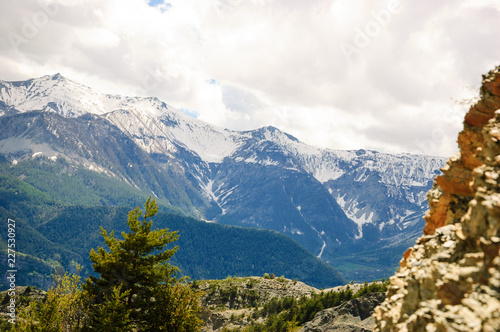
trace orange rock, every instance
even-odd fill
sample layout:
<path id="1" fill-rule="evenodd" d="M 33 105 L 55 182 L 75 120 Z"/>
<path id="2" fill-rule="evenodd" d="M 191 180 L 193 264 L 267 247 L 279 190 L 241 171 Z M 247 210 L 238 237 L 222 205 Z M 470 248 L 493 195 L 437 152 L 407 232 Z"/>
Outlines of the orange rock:
<path id="1" fill-rule="evenodd" d="M 451 198 L 450 194 L 445 194 L 441 196 L 437 202 L 430 202 L 431 209 L 429 214 L 425 216 L 426 223 L 423 233 L 426 235 L 430 235 L 434 234 L 436 229 L 446 225 L 447 223 L 449 208 Z"/>
<path id="2" fill-rule="evenodd" d="M 386 301 L 375 309 L 376 332 L 400 331 L 449 330 L 499 331 L 500 321 L 500 307 L 496 290 L 500 282 L 500 190 L 500 65 L 483 77 L 480 100 L 467 114 L 463 129 L 458 138 L 460 153 L 452 157 L 442 170 L 443 174 L 437 178 L 432 189 L 428 194 L 429 210 L 425 216 L 424 236 L 417 241 L 417 245 L 405 252 L 400 262 L 401 267 L 396 276 L 390 278 L 391 284 Z M 409 257 L 419 258 L 418 263 Z M 455 226 L 441 228 L 451 224 Z"/>
<path id="3" fill-rule="evenodd" d="M 479 111 L 480 112 L 489 114 L 494 112 L 495 111 L 486 106 L 483 100 L 479 100 L 473 107 Z"/>
<path id="4" fill-rule="evenodd" d="M 403 254 L 403 258 L 400 262 L 400 266 L 402 267 L 406 267 L 406 261 L 412 252 L 412 248 L 410 248 L 412 247 L 408 248 L 406 252 Z"/>
<path id="5" fill-rule="evenodd" d="M 492 119 L 494 115 L 494 110 L 488 109 L 488 112 L 479 109 L 474 106 L 472 106 L 467 114 L 466 114 L 465 118 L 465 122 L 469 125 L 475 127 L 481 127 L 488 123 L 490 119 Z"/>
<path id="6" fill-rule="evenodd" d="M 464 130 L 459 134 L 458 139 L 458 143 L 461 150 L 461 159 L 463 164 L 466 169 L 472 170 L 477 167 L 483 164 L 476 156 L 477 152 L 477 147 L 483 146 L 482 137 L 481 133 L 477 131 L 473 130 Z"/>
<path id="7" fill-rule="evenodd" d="M 470 170 L 463 168 L 453 168 L 445 174 L 436 178 L 437 184 L 447 193 L 456 195 L 461 196 L 471 196 L 474 192 L 470 185 L 472 179 L 472 175 Z"/>
<path id="8" fill-rule="evenodd" d="M 456 179 L 450 178 L 443 176 L 438 176 L 436 180 L 436 181 L 445 192 L 449 192 L 449 193 L 461 196 L 469 196 L 473 195 L 474 192 L 469 183 L 464 181 L 460 182 L 456 181 Z"/>
<path id="9" fill-rule="evenodd" d="M 497 76 L 497 78 L 495 81 L 491 82 L 485 82 L 483 85 L 484 89 L 493 95 L 498 96 L 500 96 L 500 80 Z"/>

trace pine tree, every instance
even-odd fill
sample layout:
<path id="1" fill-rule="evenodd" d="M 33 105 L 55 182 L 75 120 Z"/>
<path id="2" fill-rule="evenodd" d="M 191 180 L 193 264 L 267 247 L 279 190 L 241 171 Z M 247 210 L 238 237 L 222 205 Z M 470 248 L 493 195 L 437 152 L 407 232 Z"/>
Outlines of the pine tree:
<path id="1" fill-rule="evenodd" d="M 92 326 L 94 330 L 114 332 L 122 332 L 131 331 L 130 320 L 129 316 L 131 312 L 126 308 L 125 299 L 129 294 L 128 290 L 122 294 L 119 287 L 114 287 L 110 296 L 105 299 L 105 301 L 97 306 L 98 311 L 93 320 Z"/>
<path id="2" fill-rule="evenodd" d="M 122 232 L 123 239 L 114 238 L 114 232 L 107 233 L 101 226 L 101 233 L 109 250 L 99 247 L 97 251 L 91 250 L 90 255 L 94 270 L 99 276 L 89 277 L 83 287 L 93 300 L 89 308 L 91 315 L 89 330 L 106 331 L 134 329 L 140 331 L 200 331 L 200 322 L 196 315 L 200 309 L 198 297 L 184 282 L 184 278 L 178 278 L 178 268 L 169 264 L 168 260 L 174 255 L 178 248 L 166 249 L 165 247 L 178 239 L 178 234 L 167 229 L 152 230 L 152 221 L 147 221 L 159 211 L 154 199 L 149 198 L 146 203 L 144 213 L 139 207 L 129 212 L 127 225 L 131 228 L 129 233 Z M 128 328 L 119 328 L 115 324 L 122 326 L 127 321 Z M 182 329 L 183 324 L 190 325 L 190 329 Z M 175 327 L 171 327 L 173 319 L 178 323 Z"/>

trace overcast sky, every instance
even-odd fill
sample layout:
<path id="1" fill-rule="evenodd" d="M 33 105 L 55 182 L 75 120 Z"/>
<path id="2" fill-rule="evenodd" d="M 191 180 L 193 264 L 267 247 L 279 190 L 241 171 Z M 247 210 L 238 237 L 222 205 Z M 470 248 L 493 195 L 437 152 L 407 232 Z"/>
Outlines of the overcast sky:
<path id="1" fill-rule="evenodd" d="M 456 151 L 456 140 L 466 108 L 460 101 L 476 96 L 482 75 L 500 63 L 500 0 L 490 0 L 174 0 L 170 1 L 120 0 L 0 0 L 0 80 L 19 80 L 57 73 L 106 93 L 146 96 L 155 96 L 175 107 L 202 120 L 229 129 L 244 130 L 273 125 L 312 145 L 336 149 L 355 149 L 362 148 L 394 153 L 405 152 L 449 156 Z"/>

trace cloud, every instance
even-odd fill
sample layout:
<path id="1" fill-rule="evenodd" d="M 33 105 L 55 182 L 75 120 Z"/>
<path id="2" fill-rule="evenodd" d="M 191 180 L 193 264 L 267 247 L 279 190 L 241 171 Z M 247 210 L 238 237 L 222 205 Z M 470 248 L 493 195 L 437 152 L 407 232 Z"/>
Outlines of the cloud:
<path id="1" fill-rule="evenodd" d="M 460 99 L 471 94 L 462 87 L 479 86 L 481 75 L 500 62 L 500 49 L 496 44 L 500 27 L 500 5 L 494 0 L 397 1 L 297 0 L 179 0 L 167 1 L 129 0 L 40 0 L 0 1 L 0 59 L 4 65 L 0 69 L 0 79 L 17 80 L 59 72 L 72 79 L 109 93 L 155 96 L 208 122 L 235 130 L 245 130 L 271 124 L 312 145 L 340 149 L 367 148 L 389 152 L 417 152 L 447 156 L 456 150 L 455 140 L 466 108 L 458 106 L 452 99 Z M 345 45 L 351 47 L 352 55 L 346 54 Z"/>

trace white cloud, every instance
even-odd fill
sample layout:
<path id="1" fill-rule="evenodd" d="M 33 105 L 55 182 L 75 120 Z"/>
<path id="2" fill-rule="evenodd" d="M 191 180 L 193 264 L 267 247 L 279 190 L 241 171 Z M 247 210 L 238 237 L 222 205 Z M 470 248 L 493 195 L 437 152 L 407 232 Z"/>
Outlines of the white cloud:
<path id="1" fill-rule="evenodd" d="M 500 63 L 500 48 L 496 47 L 500 28 L 500 5 L 494 0 L 395 1 L 297 0 L 191 0 L 153 1 L 157 6 L 149 6 L 147 0 L 44 0 L 0 1 L 0 59 L 4 65 L 0 69 L 0 79 L 18 80 L 57 72 L 105 92 L 155 96 L 179 108 L 188 109 L 207 122 L 237 130 L 251 129 L 266 125 L 274 125 L 313 145 L 343 149 L 367 148 L 390 152 L 418 152 L 448 156 L 453 154 L 464 110 L 452 100 L 471 94 L 462 87 L 479 86 L 481 74 Z M 348 59 L 340 45 L 356 47 Z"/>

